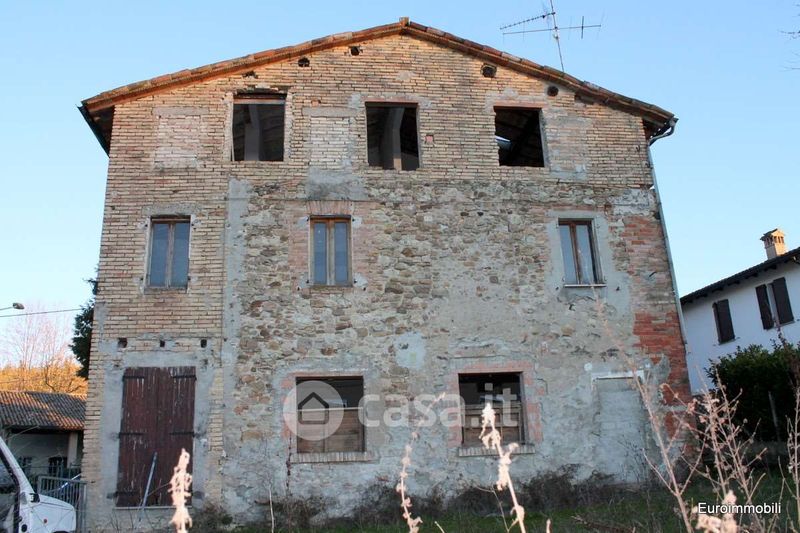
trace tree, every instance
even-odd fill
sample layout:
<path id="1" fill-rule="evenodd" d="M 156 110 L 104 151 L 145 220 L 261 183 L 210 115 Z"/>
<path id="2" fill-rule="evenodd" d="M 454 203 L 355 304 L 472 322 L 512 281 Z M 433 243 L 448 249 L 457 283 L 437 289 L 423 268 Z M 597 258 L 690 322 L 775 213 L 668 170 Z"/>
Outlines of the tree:
<path id="1" fill-rule="evenodd" d="M 97 294 L 98 286 L 96 279 L 89 279 L 85 281 L 92 286 L 92 296 L 90 300 L 82 306 L 79 314 L 75 316 L 73 331 L 72 343 L 70 347 L 81 366 L 77 375 L 83 378 L 88 378 L 92 332 L 92 328 L 94 313 L 95 298 Z"/>
<path id="2" fill-rule="evenodd" d="M 0 348 L 1 361 L 3 365 L 0 369 L 0 390 L 14 390 L 77 393 L 85 392 L 86 380 L 77 376 L 79 366 L 68 349 L 69 333 L 69 319 L 63 315 L 42 313 L 42 305 L 28 305 L 29 313 L 16 317 L 10 317 L 2 333 Z"/>

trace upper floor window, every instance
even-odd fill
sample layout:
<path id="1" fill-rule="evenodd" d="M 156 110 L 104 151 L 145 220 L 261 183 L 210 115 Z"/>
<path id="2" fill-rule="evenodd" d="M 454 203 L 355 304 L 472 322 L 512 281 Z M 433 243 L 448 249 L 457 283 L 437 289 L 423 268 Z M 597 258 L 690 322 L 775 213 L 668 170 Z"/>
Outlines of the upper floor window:
<path id="1" fill-rule="evenodd" d="M 312 270 L 313 284 L 323 286 L 344 286 L 351 285 L 350 250 L 350 233 L 351 221 L 350 217 L 332 217 L 311 217 L 312 243 Z"/>
<path id="2" fill-rule="evenodd" d="M 367 125 L 368 159 L 369 165 L 390 169 L 411 171 L 419 168 L 419 158 L 417 116 L 417 105 L 381 103 L 368 103 L 366 107 Z"/>
<path id="3" fill-rule="evenodd" d="M 728 299 L 724 299 L 713 303 L 712 305 L 718 336 L 718 340 L 720 344 L 733 340 L 735 337 Z"/>
<path id="4" fill-rule="evenodd" d="M 233 107 L 232 133 L 233 145 L 233 161 L 282 161 L 284 157 L 284 133 L 285 95 L 270 94 L 258 95 L 254 94 L 235 99 Z"/>
<path id="5" fill-rule="evenodd" d="M 569 285 L 590 285 L 600 283 L 600 278 L 593 243 L 591 221 L 559 221 L 559 228 L 560 240 L 565 271 L 565 283 Z"/>
<path id="6" fill-rule="evenodd" d="M 148 267 L 147 285 L 151 287 L 172 288 L 185 288 L 188 283 L 190 220 L 185 217 L 176 217 L 174 218 L 155 218 L 151 220 L 151 232 L 150 253 Z"/>
<path id="7" fill-rule="evenodd" d="M 499 161 L 500 166 L 517 166 L 544 167 L 544 152 L 540 120 L 541 110 L 532 108 L 495 107 L 495 138 L 498 145 Z"/>
<path id="8" fill-rule="evenodd" d="M 763 328 L 767 330 L 775 326 L 775 318 L 780 325 L 785 324 L 793 321 L 794 319 L 785 278 L 779 278 L 768 284 L 763 284 L 756 287 L 756 292 Z"/>

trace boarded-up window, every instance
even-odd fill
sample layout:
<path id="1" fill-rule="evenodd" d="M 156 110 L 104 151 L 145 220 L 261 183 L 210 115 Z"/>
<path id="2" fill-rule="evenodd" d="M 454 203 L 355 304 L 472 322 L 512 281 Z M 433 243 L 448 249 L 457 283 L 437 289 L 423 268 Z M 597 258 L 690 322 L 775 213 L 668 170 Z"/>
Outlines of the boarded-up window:
<path id="1" fill-rule="evenodd" d="M 778 321 L 781 324 L 785 324 L 793 321 L 794 319 L 785 278 L 779 278 L 772 281 L 771 285 L 775 301 L 775 305 Z"/>
<path id="2" fill-rule="evenodd" d="M 504 443 L 518 442 L 524 442 L 520 373 L 488 373 L 486 374 L 469 374 L 459 375 L 459 392 L 461 396 L 463 408 L 462 425 L 462 442 L 464 446 L 481 446 L 480 436 L 482 429 L 481 415 L 486 404 L 491 402 L 495 412 L 495 424 L 502 436 Z"/>
<path id="3" fill-rule="evenodd" d="M 715 302 L 712 306 L 717 330 L 719 343 L 724 343 L 733 340 L 735 337 L 728 300 L 726 299 Z"/>
<path id="4" fill-rule="evenodd" d="M 350 233 L 351 219 L 347 217 L 315 217 L 311 219 L 312 241 L 312 279 L 314 285 L 343 286 L 351 285 L 350 252 Z"/>
<path id="5" fill-rule="evenodd" d="M 763 329 L 768 330 L 774 327 L 774 323 L 771 306 L 769 298 L 767 285 L 762 284 L 755 288 Z"/>
<path id="6" fill-rule="evenodd" d="M 233 161 L 284 161 L 284 138 L 285 96 L 274 94 L 253 94 L 246 97 L 237 98 L 234 102 L 232 126 L 233 156 Z"/>
<path id="7" fill-rule="evenodd" d="M 190 229 L 190 219 L 185 217 L 159 217 L 151 220 L 151 232 L 150 253 L 147 278 L 149 287 L 166 288 L 185 288 L 188 284 Z"/>
<path id="8" fill-rule="evenodd" d="M 378 103 L 368 103 L 366 107 L 368 152 L 368 162 L 370 166 L 377 166 L 386 169 L 393 169 L 410 171 L 419 168 L 419 156 L 417 122 L 417 107 L 413 105 Z"/>
<path id="9" fill-rule="evenodd" d="M 590 285 L 600 282 L 594 250 L 591 221 L 559 221 L 559 233 L 565 272 L 565 283 L 572 285 Z"/>
<path id="10" fill-rule="evenodd" d="M 363 392 L 363 378 L 359 377 L 297 379 L 297 412 L 298 416 L 297 453 L 352 452 L 362 452 L 365 448 L 365 434 L 361 415 Z"/>
<path id="11" fill-rule="evenodd" d="M 500 166 L 521 166 L 544 167 L 544 157 L 542 137 L 540 123 L 540 110 L 527 108 L 510 108 L 496 107 L 495 112 L 495 139 L 498 146 L 499 162 Z"/>
<path id="12" fill-rule="evenodd" d="M 182 448 L 193 454 L 194 421 L 195 367 L 150 368 L 126 368 L 123 378 L 122 417 L 119 437 L 120 441 L 117 492 L 117 505 L 122 507 L 142 505 L 143 500 L 147 506 L 171 505 L 171 499 L 167 489 Z"/>

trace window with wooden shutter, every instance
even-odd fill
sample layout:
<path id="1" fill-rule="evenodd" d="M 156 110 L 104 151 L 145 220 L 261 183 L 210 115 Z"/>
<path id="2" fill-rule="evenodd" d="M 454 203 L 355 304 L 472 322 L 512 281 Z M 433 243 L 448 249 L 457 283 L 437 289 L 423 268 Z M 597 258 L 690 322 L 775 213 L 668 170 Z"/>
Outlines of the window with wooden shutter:
<path id="1" fill-rule="evenodd" d="M 713 305 L 714 316 L 716 324 L 718 336 L 718 340 L 720 344 L 733 340 L 735 337 L 728 299 L 716 301 Z"/>
<path id="2" fill-rule="evenodd" d="M 523 419 L 524 420 L 521 398 L 521 373 L 487 373 L 485 374 L 467 374 L 459 375 L 459 393 L 462 399 L 462 445 L 468 447 L 483 446 L 480 437 L 482 430 L 482 413 L 487 403 L 492 403 L 496 414 L 495 425 L 502 437 L 504 443 L 524 443 Z"/>
<path id="3" fill-rule="evenodd" d="M 761 318 L 763 329 L 768 330 L 774 327 L 774 323 L 770 303 L 767 286 L 763 284 L 756 287 L 757 300 Z"/>
<path id="4" fill-rule="evenodd" d="M 337 377 L 335 378 L 308 378 L 298 379 L 296 387 L 298 423 L 303 425 L 297 433 L 297 453 L 357 452 L 365 452 L 365 433 L 361 415 L 364 384 L 362 377 Z"/>
<path id="5" fill-rule="evenodd" d="M 794 319 L 785 278 L 779 278 L 774 280 L 771 284 L 773 294 L 778 322 L 781 324 L 785 324 L 793 321 Z"/>
<path id="6" fill-rule="evenodd" d="M 148 506 L 162 506 L 172 504 L 167 488 L 182 448 L 193 454 L 193 429 L 195 385 L 196 376 L 194 367 L 181 367 L 161 368 L 126 368 L 123 378 L 122 416 L 119 436 L 120 442 L 118 470 L 117 505 L 121 507 L 139 506 L 143 503 Z"/>

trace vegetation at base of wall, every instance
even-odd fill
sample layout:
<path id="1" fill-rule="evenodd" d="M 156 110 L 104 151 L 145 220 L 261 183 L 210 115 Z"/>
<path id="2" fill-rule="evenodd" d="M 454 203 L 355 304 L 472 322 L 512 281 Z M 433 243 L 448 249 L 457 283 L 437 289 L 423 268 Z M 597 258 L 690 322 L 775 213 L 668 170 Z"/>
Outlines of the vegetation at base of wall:
<path id="1" fill-rule="evenodd" d="M 800 346 L 783 341 L 773 345 L 771 350 L 758 345 L 752 345 L 745 348 L 738 347 L 734 353 L 723 357 L 708 370 L 708 374 L 717 387 L 723 386 L 731 398 L 737 398 L 738 404 L 734 420 L 759 441 L 785 441 L 787 437 L 787 420 L 794 418 L 794 389 L 800 375 Z"/>
<path id="2" fill-rule="evenodd" d="M 552 521 L 551 532 L 629 532 L 635 530 L 656 533 L 683 532 L 683 526 L 675 511 L 674 498 L 667 490 L 654 485 L 634 489 L 606 484 L 600 477 L 577 483 L 562 472 L 527 481 L 520 492 L 531 507 L 526 507 L 526 525 L 531 532 L 544 532 L 547 519 Z M 431 502 L 424 498 L 414 498 L 414 508 L 423 517 L 422 532 L 438 532 L 437 522 L 446 533 L 505 533 L 506 529 L 494 494 L 490 490 L 476 487 L 463 492 L 437 509 L 436 494 Z M 306 524 L 287 528 L 276 512 L 276 532 L 327 533 L 405 533 L 409 530 L 402 520 L 396 494 L 391 486 L 377 484 L 364 492 L 364 499 L 350 518 L 333 520 L 314 526 L 309 523 L 311 517 L 306 517 Z M 212 512 L 206 510 L 196 514 L 192 533 L 262 533 L 271 531 L 271 522 L 268 515 L 260 522 L 238 527 L 231 526 L 231 517 L 215 507 Z M 785 525 L 793 515 L 792 498 L 782 488 L 783 478 L 780 471 L 756 471 L 765 475 L 755 501 L 766 503 L 783 501 L 781 520 Z M 687 500 L 693 505 L 699 502 L 717 503 L 718 499 L 707 482 L 698 479 L 686 493 Z M 510 522 L 506 505 L 505 520 Z M 374 508 L 369 507 L 374 503 L 379 504 Z M 779 526 L 779 531 L 788 529 Z M 502 493 L 497 495 L 504 501 Z"/>
<path id="3" fill-rule="evenodd" d="M 95 299 L 97 295 L 98 285 L 96 279 L 89 279 L 85 280 L 91 285 L 92 296 L 90 300 L 81 307 L 81 311 L 75 316 L 71 349 L 80 364 L 80 368 L 77 373 L 78 377 L 88 378 L 92 332 L 93 317 L 94 313 Z"/>

